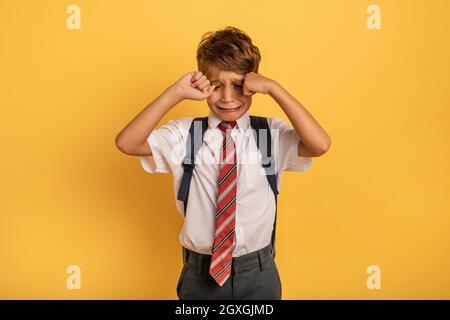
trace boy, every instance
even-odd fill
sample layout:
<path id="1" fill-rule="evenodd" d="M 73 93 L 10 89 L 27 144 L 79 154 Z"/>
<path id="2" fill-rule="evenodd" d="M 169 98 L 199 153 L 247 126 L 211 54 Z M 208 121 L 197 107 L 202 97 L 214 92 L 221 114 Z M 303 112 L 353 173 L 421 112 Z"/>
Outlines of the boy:
<path id="1" fill-rule="evenodd" d="M 148 106 L 141 111 L 116 137 L 116 146 L 126 154 L 140 156 L 141 164 L 147 172 L 173 173 L 177 208 L 184 217 L 184 225 L 178 238 L 187 256 L 178 281 L 177 292 L 179 299 L 281 299 L 282 290 L 279 274 L 275 263 L 271 237 L 276 219 L 276 199 L 283 171 L 305 171 L 310 167 L 312 159 L 325 153 L 330 147 L 330 138 L 305 108 L 276 81 L 257 73 L 261 57 L 258 49 L 246 33 L 234 27 L 228 27 L 214 32 L 205 33 L 197 49 L 198 71 L 189 72 L 169 87 Z M 267 173 L 267 166 L 263 164 L 262 144 L 254 136 L 247 134 L 255 124 L 255 117 L 248 114 L 254 93 L 268 94 L 279 104 L 294 126 L 287 125 L 279 118 L 262 119 L 270 129 L 276 173 Z M 183 99 L 206 100 L 210 110 L 198 148 L 189 150 L 193 119 L 188 117 L 170 121 L 158 129 L 154 129 L 163 116 Z M 190 156 L 195 166 L 187 164 Z M 267 177 L 277 177 L 273 181 Z"/>

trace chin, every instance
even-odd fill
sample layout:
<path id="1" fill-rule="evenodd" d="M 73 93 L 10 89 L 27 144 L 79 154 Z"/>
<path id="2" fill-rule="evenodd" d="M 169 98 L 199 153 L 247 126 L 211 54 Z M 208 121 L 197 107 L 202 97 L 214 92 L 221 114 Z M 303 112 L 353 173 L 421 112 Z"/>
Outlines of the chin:
<path id="1" fill-rule="evenodd" d="M 241 114 L 237 115 L 224 115 L 220 114 L 219 117 L 221 120 L 228 121 L 235 121 L 240 118 Z"/>

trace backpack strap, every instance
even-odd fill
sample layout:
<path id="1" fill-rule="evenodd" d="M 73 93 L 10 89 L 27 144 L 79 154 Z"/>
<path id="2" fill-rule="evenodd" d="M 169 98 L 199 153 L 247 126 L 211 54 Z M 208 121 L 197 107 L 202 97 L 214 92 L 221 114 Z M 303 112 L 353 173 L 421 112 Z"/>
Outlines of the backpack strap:
<path id="1" fill-rule="evenodd" d="M 274 155 L 272 151 L 273 149 L 273 144 L 271 136 L 271 132 L 268 123 L 267 118 L 263 117 L 255 116 L 250 116 L 250 121 L 257 147 L 260 151 L 262 157 L 261 161 L 262 167 L 264 167 L 269 184 L 274 194 L 276 195 L 279 193 L 277 187 L 277 176 L 276 172 Z"/>
<path id="2" fill-rule="evenodd" d="M 188 195 L 189 195 L 190 183 L 195 165 L 195 159 L 196 155 L 201 147 L 203 143 L 203 138 L 206 131 L 208 127 L 208 117 L 201 118 L 195 118 L 191 123 L 186 143 L 186 153 L 182 163 L 184 170 L 178 192 L 177 199 L 184 202 L 184 214 L 186 216 Z"/>
<path id="3" fill-rule="evenodd" d="M 182 178 L 180 184 L 177 197 L 178 200 L 183 201 L 184 209 L 184 216 L 186 216 L 188 199 L 190 186 L 191 181 L 195 164 L 195 159 L 196 155 L 201 147 L 203 143 L 203 138 L 206 131 L 208 127 L 208 117 L 200 117 L 194 119 L 191 123 L 186 143 L 186 154 L 182 162 L 184 170 Z M 183 265 L 187 262 L 188 256 L 188 251 L 183 245 L 182 248 Z"/>
<path id="4" fill-rule="evenodd" d="M 270 186 L 273 192 L 275 200 L 275 216 L 273 229 L 272 234 L 271 243 L 272 255 L 275 259 L 275 236 L 276 232 L 277 210 L 277 197 L 279 193 L 277 186 L 277 174 L 275 165 L 275 161 L 273 152 L 273 145 L 272 141 L 271 132 L 268 123 L 267 118 L 263 117 L 255 116 L 250 115 L 250 123 L 253 131 L 256 144 L 262 156 L 261 161 L 262 166 L 265 170 L 267 179 Z"/>

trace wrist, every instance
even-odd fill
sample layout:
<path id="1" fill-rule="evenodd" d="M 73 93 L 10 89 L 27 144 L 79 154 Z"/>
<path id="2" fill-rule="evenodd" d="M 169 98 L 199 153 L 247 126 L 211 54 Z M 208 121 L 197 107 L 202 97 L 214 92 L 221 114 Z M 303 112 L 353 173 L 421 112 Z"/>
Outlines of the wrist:
<path id="1" fill-rule="evenodd" d="M 274 80 L 271 80 L 268 86 L 267 90 L 267 94 L 268 94 L 273 97 L 275 95 L 276 95 L 279 90 L 281 86 L 279 83 Z"/>
<path id="2" fill-rule="evenodd" d="M 185 99 L 184 94 L 182 88 L 181 88 L 175 83 L 166 89 L 165 92 L 169 97 L 170 95 L 171 100 L 173 100 L 174 104 L 178 103 Z"/>

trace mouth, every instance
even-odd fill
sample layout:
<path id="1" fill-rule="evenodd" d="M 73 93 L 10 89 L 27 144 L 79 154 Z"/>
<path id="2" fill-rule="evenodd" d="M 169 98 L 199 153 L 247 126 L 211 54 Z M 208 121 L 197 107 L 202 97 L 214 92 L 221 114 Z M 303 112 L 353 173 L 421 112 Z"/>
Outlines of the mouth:
<path id="1" fill-rule="evenodd" d="M 239 106 L 234 108 L 224 108 L 217 106 L 217 108 L 223 112 L 228 113 L 239 111 L 242 107 L 242 105 Z"/>

